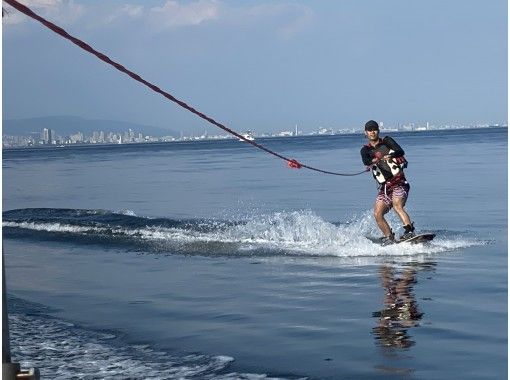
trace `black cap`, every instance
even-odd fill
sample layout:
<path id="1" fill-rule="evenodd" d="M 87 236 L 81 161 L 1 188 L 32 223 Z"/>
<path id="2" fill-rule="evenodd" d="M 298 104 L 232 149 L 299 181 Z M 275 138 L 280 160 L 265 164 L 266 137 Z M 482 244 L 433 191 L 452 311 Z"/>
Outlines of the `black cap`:
<path id="1" fill-rule="evenodd" d="M 379 126 L 377 122 L 373 120 L 369 120 L 365 125 L 365 131 L 372 131 L 379 130 Z"/>

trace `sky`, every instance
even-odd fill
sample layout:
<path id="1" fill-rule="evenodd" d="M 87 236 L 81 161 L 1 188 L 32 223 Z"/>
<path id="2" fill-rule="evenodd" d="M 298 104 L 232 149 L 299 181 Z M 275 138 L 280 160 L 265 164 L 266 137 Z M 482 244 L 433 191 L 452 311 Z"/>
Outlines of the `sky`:
<path id="1" fill-rule="evenodd" d="M 148 0 L 144 1 L 76 0 L 23 0 L 22 3 L 149 81 L 236 131 L 252 130 L 256 133 L 298 129 L 308 132 L 320 128 L 361 128 L 368 119 L 380 120 L 387 126 L 408 123 L 454 124 L 507 123 L 508 85 L 507 0 L 501 0 L 334 0 L 314 1 Z M 107 65 L 4 3 L 7 14 L 3 19 L 2 38 L 2 99 L 3 119 L 12 119 L 64 115 L 131 122 L 193 133 L 206 131 L 211 134 L 219 130 Z"/>

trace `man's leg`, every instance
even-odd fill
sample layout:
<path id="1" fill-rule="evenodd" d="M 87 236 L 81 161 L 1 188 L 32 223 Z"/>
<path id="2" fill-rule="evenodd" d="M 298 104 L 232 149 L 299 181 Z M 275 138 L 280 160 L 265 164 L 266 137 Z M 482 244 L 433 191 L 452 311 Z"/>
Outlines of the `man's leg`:
<path id="1" fill-rule="evenodd" d="M 393 207 L 395 211 L 401 220 L 404 226 L 405 225 L 410 225 L 411 221 L 409 216 L 405 210 L 404 208 L 407 198 L 408 197 L 393 197 L 392 202 L 393 200 Z"/>
<path id="2" fill-rule="evenodd" d="M 383 201 L 377 199 L 374 208 L 374 216 L 377 223 L 384 236 L 388 237 L 392 235 L 392 231 L 389 225 L 385 219 L 384 216 L 390 209 L 390 207 L 386 205 Z"/>
<path id="3" fill-rule="evenodd" d="M 404 209 L 407 197 L 393 197 L 393 204 L 395 211 L 398 215 L 403 223 L 404 233 L 400 237 L 400 239 L 408 239 L 415 236 L 415 229 L 413 224 L 408 214 Z"/>

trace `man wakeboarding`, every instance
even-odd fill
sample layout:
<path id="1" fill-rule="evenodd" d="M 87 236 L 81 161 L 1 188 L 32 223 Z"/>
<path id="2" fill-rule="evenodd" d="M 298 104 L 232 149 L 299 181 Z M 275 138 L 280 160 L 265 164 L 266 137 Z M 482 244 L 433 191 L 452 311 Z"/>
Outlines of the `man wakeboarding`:
<path id="1" fill-rule="evenodd" d="M 380 240 L 380 244 L 385 245 L 395 243 L 395 235 L 385 218 L 385 214 L 393 208 L 399 217 L 403 224 L 404 232 L 399 241 L 409 240 L 415 236 L 415 232 L 414 224 L 404 208 L 409 194 L 410 186 L 405 177 L 403 168 L 407 167 L 407 162 L 404 156 L 404 150 L 399 146 L 395 140 L 388 136 L 381 138 L 379 136 L 379 126 L 377 122 L 373 120 L 369 120 L 365 125 L 365 134 L 368 140 L 368 144 L 362 147 L 361 154 L 363 164 L 371 168 L 373 176 L 378 184 L 378 193 L 376 197 L 374 208 L 374 214 L 377 224 L 384 236 Z"/>

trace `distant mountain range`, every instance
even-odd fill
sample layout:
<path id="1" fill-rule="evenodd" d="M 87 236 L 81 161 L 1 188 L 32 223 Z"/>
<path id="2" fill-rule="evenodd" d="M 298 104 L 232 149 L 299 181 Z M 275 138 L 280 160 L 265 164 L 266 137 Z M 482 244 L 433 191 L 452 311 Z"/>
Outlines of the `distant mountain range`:
<path id="1" fill-rule="evenodd" d="M 15 119 L 3 120 L 3 134 L 8 135 L 23 136 L 35 132 L 41 133 L 44 127 L 55 131 L 57 135 L 66 136 L 80 132 L 86 135 L 90 135 L 95 131 L 114 132 L 124 132 L 131 129 L 136 133 L 141 133 L 152 136 L 177 136 L 180 134 L 174 131 L 152 126 L 142 125 L 134 123 L 120 121 L 106 120 L 89 119 L 73 116 L 52 116 L 48 117 L 43 117 L 20 119 Z"/>

